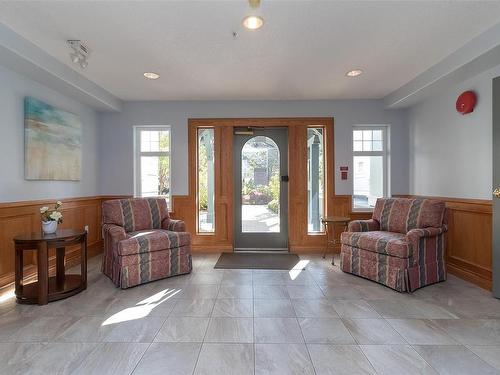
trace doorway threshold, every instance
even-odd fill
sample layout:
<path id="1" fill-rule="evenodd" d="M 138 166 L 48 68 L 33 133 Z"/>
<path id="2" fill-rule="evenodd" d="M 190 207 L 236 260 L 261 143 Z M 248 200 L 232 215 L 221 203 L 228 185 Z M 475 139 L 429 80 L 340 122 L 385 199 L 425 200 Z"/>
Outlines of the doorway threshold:
<path id="1" fill-rule="evenodd" d="M 234 252 L 241 253 L 289 253 L 289 249 L 287 248 L 234 248 Z"/>

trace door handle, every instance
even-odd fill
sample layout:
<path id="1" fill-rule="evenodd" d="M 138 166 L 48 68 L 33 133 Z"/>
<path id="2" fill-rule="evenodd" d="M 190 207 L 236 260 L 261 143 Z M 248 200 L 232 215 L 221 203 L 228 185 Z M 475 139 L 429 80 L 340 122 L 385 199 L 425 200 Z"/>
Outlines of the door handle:
<path id="1" fill-rule="evenodd" d="M 496 188 L 493 192 L 493 196 L 496 198 L 500 198 L 500 188 Z"/>
<path id="2" fill-rule="evenodd" d="M 281 181 L 283 182 L 287 182 L 289 181 L 289 177 L 288 175 L 285 175 L 281 176 Z M 499 195 L 500 197 L 500 192 Z"/>

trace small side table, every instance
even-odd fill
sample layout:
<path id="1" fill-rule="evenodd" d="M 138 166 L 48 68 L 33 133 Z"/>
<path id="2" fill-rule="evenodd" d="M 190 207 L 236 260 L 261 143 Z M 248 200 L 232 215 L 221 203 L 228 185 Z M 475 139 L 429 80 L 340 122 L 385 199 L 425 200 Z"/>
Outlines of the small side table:
<path id="1" fill-rule="evenodd" d="M 53 234 L 33 233 L 17 236 L 14 238 L 15 248 L 15 292 L 17 302 L 23 304 L 35 304 L 44 305 L 50 302 L 69 297 L 86 289 L 87 285 L 87 231 L 67 229 L 62 229 Z M 25 285 L 23 282 L 23 254 L 24 250 L 32 250 L 37 249 L 37 281 Z M 65 248 L 68 246 L 77 245 L 80 244 L 81 254 L 81 274 L 65 274 Z M 48 253 L 50 248 L 56 248 L 56 276 L 49 277 Z"/>
<path id="2" fill-rule="evenodd" d="M 324 260 L 331 244 L 333 248 L 340 242 L 335 236 L 335 230 L 336 226 L 343 226 L 345 232 L 350 221 L 350 217 L 333 216 L 331 217 L 327 217 L 321 218 L 321 221 L 324 226 L 327 238 L 327 242 L 323 256 Z M 332 265 L 335 265 L 334 262 L 335 251 L 332 257 Z"/>

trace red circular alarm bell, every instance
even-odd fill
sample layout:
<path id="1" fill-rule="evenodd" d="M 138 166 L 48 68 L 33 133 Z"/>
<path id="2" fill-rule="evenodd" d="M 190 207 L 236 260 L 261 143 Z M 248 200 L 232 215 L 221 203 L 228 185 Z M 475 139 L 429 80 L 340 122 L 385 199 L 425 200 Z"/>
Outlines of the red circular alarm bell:
<path id="1" fill-rule="evenodd" d="M 457 99 L 456 104 L 456 110 L 460 113 L 464 115 L 473 112 L 474 108 L 476 104 L 477 100 L 476 94 L 472 91 L 466 91 L 461 94 Z"/>

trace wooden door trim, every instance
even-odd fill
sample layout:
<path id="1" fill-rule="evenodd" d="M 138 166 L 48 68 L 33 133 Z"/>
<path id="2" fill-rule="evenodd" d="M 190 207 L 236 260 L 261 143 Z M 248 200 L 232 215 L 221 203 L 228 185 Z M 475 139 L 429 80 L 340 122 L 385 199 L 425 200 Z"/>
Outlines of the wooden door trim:
<path id="1" fill-rule="evenodd" d="M 192 235 L 193 249 L 204 249 L 219 248 L 226 251 L 232 251 L 233 245 L 233 173 L 232 169 L 233 143 L 233 132 L 235 127 L 288 127 L 289 169 L 290 180 L 289 185 L 289 243 L 291 251 L 307 249 L 314 249 L 320 253 L 326 243 L 326 238 L 324 234 L 308 234 L 307 229 L 307 187 L 307 172 L 307 138 L 307 127 L 321 127 L 325 129 L 324 137 L 325 141 L 325 213 L 332 216 L 335 212 L 334 207 L 335 190 L 334 181 L 334 119 L 330 117 L 298 117 L 288 118 L 279 117 L 275 118 L 188 118 L 188 169 L 189 187 L 187 196 L 173 196 L 173 217 L 184 220 Z M 197 234 L 197 128 L 213 128 L 215 135 L 214 153 L 216 159 L 215 166 L 215 232 L 211 234 Z"/>

